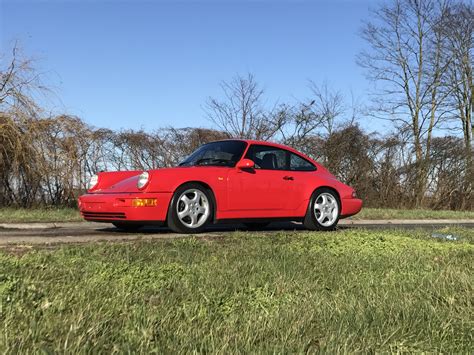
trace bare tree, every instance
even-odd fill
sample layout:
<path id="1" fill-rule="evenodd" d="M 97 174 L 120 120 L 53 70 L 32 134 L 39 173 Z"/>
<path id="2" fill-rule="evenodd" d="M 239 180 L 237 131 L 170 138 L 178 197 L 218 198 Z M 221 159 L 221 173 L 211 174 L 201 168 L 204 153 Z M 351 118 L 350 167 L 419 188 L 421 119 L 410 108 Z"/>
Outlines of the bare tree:
<path id="1" fill-rule="evenodd" d="M 462 127 L 464 147 L 464 154 L 466 170 L 464 182 L 465 200 L 466 202 L 470 200 L 473 188 L 474 174 L 472 140 L 473 142 L 472 128 L 473 124 L 472 115 L 474 108 L 474 85 L 473 81 L 474 49 L 474 8 L 472 3 L 468 4 L 463 2 L 459 2 L 450 6 L 442 24 L 443 33 L 447 41 L 447 49 L 445 55 L 451 58 L 452 63 L 449 67 L 444 77 L 445 83 L 450 93 L 449 99 L 449 103 L 455 112 L 455 116 Z"/>
<path id="2" fill-rule="evenodd" d="M 273 137 L 284 123 L 285 116 L 280 115 L 277 107 L 267 111 L 263 106 L 263 95 L 264 91 L 260 88 L 253 75 L 249 73 L 245 76 L 238 75 L 229 82 L 222 82 L 221 87 L 223 94 L 223 99 L 212 98 L 208 98 L 205 106 L 205 110 L 209 120 L 215 124 L 219 129 L 229 134 L 231 137 L 252 139 L 267 140 Z"/>
<path id="3" fill-rule="evenodd" d="M 439 91 L 440 79 L 448 64 L 442 61 L 440 53 L 442 37 L 436 29 L 446 9 L 445 4 L 437 0 L 394 0 L 381 6 L 372 13 L 372 21 L 365 24 L 361 35 L 371 47 L 359 55 L 358 62 L 366 71 L 369 79 L 379 84 L 373 99 L 376 105 L 375 117 L 391 120 L 400 130 L 410 129 L 415 158 L 415 200 L 417 206 L 421 205 L 426 189 L 428 169 L 428 162 L 433 131 L 445 114 L 442 110 L 442 103 L 445 98 Z"/>
<path id="4" fill-rule="evenodd" d="M 314 102 L 313 100 L 309 104 L 301 103 L 295 106 L 285 105 L 281 105 L 279 113 L 284 119 L 285 124 L 281 125 L 279 129 L 279 133 L 281 140 L 284 144 L 293 146 L 300 149 L 308 145 L 308 141 L 319 127 L 320 128 L 322 123 L 321 117 L 311 110 L 311 107 Z"/>
<path id="5" fill-rule="evenodd" d="M 322 85 L 318 85 L 311 80 L 309 86 L 312 93 L 311 110 L 315 116 L 319 117 L 321 124 L 326 131 L 328 135 L 332 134 L 338 123 L 337 120 L 341 118 L 345 111 L 344 97 L 340 92 L 330 88 L 326 81 Z"/>
<path id="6" fill-rule="evenodd" d="M 284 123 L 280 127 L 279 137 L 285 144 L 293 146 L 311 155 L 309 147 L 314 140 L 314 135 L 329 136 L 336 130 L 349 122 L 344 119 L 345 107 L 344 98 L 341 93 L 330 88 L 326 81 L 321 85 L 317 85 L 313 81 L 309 81 L 309 87 L 311 94 L 310 98 L 293 106 L 287 105 L 280 105 L 278 113 L 284 118 L 280 120 Z M 349 121 L 354 124 L 355 118 L 355 114 Z"/>
<path id="7" fill-rule="evenodd" d="M 14 203 L 29 205 L 34 200 L 33 196 L 39 185 L 35 167 L 36 163 L 32 158 L 34 154 L 30 144 L 32 140 L 32 128 L 29 124 L 31 119 L 38 117 L 39 108 L 34 99 L 34 94 L 45 89 L 40 85 L 39 76 L 32 66 L 32 60 L 23 58 L 16 43 L 9 54 L 0 52 L 0 176 L 1 180 L 0 191 L 0 203 Z"/>
<path id="8" fill-rule="evenodd" d="M 467 209 L 471 208 L 472 202 L 463 198 L 464 168 L 463 141 L 461 137 L 448 136 L 438 137 L 433 139 L 433 148 L 431 154 L 431 160 L 429 176 L 429 194 L 431 199 L 430 206 L 436 209 Z"/>
<path id="9" fill-rule="evenodd" d="M 38 107 L 34 99 L 36 93 L 47 91 L 40 81 L 40 76 L 34 68 L 32 59 L 24 58 L 19 47 L 16 43 L 12 49 L 9 56 L 4 53 L 0 53 L 0 111 L 6 112 L 14 107 L 28 112 L 30 116 L 34 115 L 38 112 Z"/>

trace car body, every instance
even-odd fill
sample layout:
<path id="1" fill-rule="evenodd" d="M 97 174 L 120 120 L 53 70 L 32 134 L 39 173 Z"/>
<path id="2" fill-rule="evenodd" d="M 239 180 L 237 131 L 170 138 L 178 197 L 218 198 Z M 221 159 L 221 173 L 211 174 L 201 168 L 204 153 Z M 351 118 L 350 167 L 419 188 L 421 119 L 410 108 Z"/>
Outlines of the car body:
<path id="1" fill-rule="evenodd" d="M 137 227 L 148 224 L 167 224 L 175 230 L 182 232 L 202 231 L 202 225 L 192 229 L 192 224 L 186 223 L 198 214 L 197 219 L 207 216 L 204 224 L 231 221 L 242 221 L 248 223 L 264 223 L 277 219 L 301 221 L 308 217 L 311 200 L 315 198 L 315 191 L 326 191 L 326 199 L 322 198 L 318 203 L 314 202 L 314 208 L 320 207 L 319 218 L 332 207 L 337 213 L 337 220 L 356 214 L 361 210 L 362 201 L 356 197 L 354 189 L 337 180 L 328 170 L 314 160 L 290 147 L 269 142 L 233 139 L 214 142 L 206 144 L 201 147 L 177 167 L 152 170 L 146 172 L 136 171 L 103 172 L 94 177 L 87 194 L 80 196 L 78 203 L 81 214 L 87 221 L 104 222 L 111 222 L 121 227 Z M 191 211 L 190 217 L 180 221 L 189 228 L 180 228 L 175 226 L 170 216 L 184 213 Z M 201 194 L 197 204 L 188 200 L 198 200 L 198 196 L 186 190 Z M 199 214 L 199 210 L 207 207 L 207 214 Z M 323 225 L 316 223 L 317 229 L 325 229 Z M 329 206 L 323 208 L 323 200 Z M 336 223 L 326 229 L 334 228 Z M 183 195 L 178 198 L 178 191 Z M 180 197 L 181 202 L 174 201 Z M 313 211 L 317 218 L 319 213 Z M 173 200 L 176 206 L 173 210 Z"/>

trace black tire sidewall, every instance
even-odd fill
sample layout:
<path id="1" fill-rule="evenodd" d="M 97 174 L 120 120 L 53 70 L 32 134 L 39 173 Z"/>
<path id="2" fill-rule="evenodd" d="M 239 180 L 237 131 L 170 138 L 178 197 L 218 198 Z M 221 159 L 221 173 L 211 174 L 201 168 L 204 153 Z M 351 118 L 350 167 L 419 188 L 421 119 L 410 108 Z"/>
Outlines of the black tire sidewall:
<path id="1" fill-rule="evenodd" d="M 195 183 L 186 183 L 178 188 L 174 193 L 171 201 L 169 207 L 168 212 L 167 223 L 169 228 L 178 233 L 184 233 L 188 234 L 199 233 L 203 231 L 207 226 L 213 217 L 214 209 L 214 201 L 208 188 L 205 188 L 203 185 Z M 177 207 L 178 199 L 183 192 L 190 189 L 195 189 L 199 190 L 204 193 L 209 202 L 210 209 L 210 213 L 207 219 L 204 224 L 197 228 L 190 228 L 184 225 L 179 219 L 177 213 Z"/>
<path id="2" fill-rule="evenodd" d="M 334 192 L 334 190 L 327 188 L 320 188 L 316 190 L 312 194 L 308 208 L 307 213 L 305 217 L 304 224 L 308 229 L 326 231 L 330 231 L 335 230 L 336 227 L 340 218 L 341 212 L 341 202 L 338 194 Z M 329 193 L 335 198 L 338 205 L 338 215 L 334 223 L 330 226 L 323 226 L 318 222 L 314 213 L 314 206 L 319 196 L 323 193 Z"/>

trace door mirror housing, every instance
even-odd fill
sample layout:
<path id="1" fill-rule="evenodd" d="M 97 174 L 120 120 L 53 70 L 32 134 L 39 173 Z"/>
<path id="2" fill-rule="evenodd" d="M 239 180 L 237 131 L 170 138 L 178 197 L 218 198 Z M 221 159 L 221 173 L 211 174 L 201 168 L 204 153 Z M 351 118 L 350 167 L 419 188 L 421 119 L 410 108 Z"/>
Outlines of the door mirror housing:
<path id="1" fill-rule="evenodd" d="M 237 163 L 236 168 L 241 169 L 251 169 L 255 167 L 255 162 L 250 159 L 242 159 Z"/>

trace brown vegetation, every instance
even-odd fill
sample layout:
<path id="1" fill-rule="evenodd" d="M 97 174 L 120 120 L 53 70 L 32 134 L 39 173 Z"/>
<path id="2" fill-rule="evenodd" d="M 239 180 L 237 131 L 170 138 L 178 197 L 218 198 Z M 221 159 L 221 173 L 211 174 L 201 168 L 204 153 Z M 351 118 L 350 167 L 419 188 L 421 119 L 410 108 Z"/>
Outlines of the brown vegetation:
<path id="1" fill-rule="evenodd" d="M 311 98 L 296 104 L 281 103 L 268 107 L 262 90 L 253 75 L 238 76 L 227 82 L 222 82 L 222 97 L 207 99 L 206 114 L 217 129 L 188 128 L 180 129 L 168 127 L 152 132 L 129 130 L 116 131 L 92 127 L 79 118 L 67 115 L 47 116 L 36 103 L 35 97 L 46 92 L 30 61 L 22 58 L 16 46 L 0 63 L 0 206 L 74 205 L 77 195 L 85 190 L 89 177 L 96 172 L 133 169 L 144 170 L 175 165 L 202 143 L 231 137 L 270 140 L 290 145 L 321 162 L 342 181 L 354 187 L 369 207 L 427 207 L 437 209 L 473 209 L 473 180 L 474 180 L 472 137 L 473 84 L 472 80 L 474 19 L 472 5 L 434 0 L 392 0 L 375 9 L 371 22 L 366 23 L 362 35 L 369 47 L 358 59 L 360 65 L 367 70 L 369 79 L 380 85 L 371 108 L 363 110 L 355 105 L 347 105 L 343 95 L 325 84 L 310 83 Z M 391 124 L 394 132 L 384 135 L 363 131 L 357 122 L 373 117 L 383 119 Z"/>
<path id="2" fill-rule="evenodd" d="M 0 206 L 74 205 L 77 195 L 85 190 L 89 177 L 96 172 L 105 170 L 150 169 L 174 165 L 203 143 L 229 137 L 225 132 L 195 128 L 176 129 L 166 128 L 151 133 L 131 130 L 114 132 L 110 130 L 92 128 L 77 117 L 63 116 L 31 120 L 23 120 L 4 114 L 0 118 L 1 145 L 0 166 Z M 305 138 L 305 152 L 321 162 L 341 180 L 355 187 L 368 207 L 415 207 L 414 165 L 403 157 L 412 155 L 411 147 L 398 138 L 391 136 L 384 137 L 365 133 L 357 124 L 340 127 L 329 135 L 315 134 Z M 473 207 L 463 189 L 465 166 L 463 141 L 461 137 L 447 136 L 434 138 L 430 159 L 427 191 L 424 206 L 437 209 L 467 209 Z"/>

